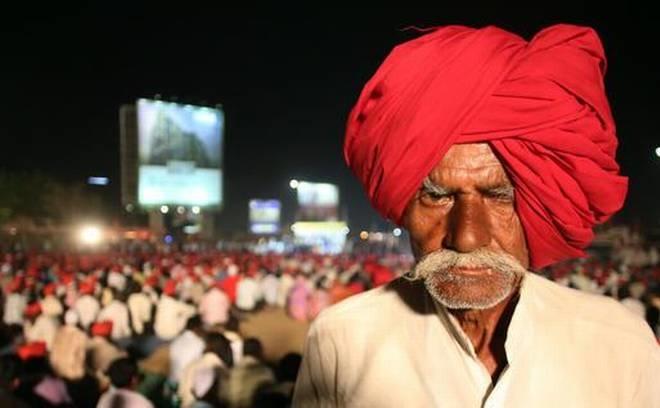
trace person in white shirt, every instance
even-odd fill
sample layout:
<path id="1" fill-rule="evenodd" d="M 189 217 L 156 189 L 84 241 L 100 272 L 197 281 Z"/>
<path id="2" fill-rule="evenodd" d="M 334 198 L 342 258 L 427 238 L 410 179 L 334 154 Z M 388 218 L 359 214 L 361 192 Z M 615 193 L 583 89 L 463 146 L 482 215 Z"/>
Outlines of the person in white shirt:
<path id="1" fill-rule="evenodd" d="M 614 156 L 617 142 L 603 84 L 604 48 L 593 29 L 564 24 L 546 28 L 530 41 L 493 26 L 481 29 L 459 26 L 441 27 L 395 48 L 365 87 L 349 119 L 344 150 L 346 161 L 365 187 L 376 210 L 408 231 L 416 265 L 406 277 L 347 299 L 323 311 L 311 325 L 294 394 L 294 407 L 592 407 L 660 407 L 660 349 L 647 324 L 612 299 L 566 288 L 528 271 L 581 255 L 593 239 L 593 226 L 606 220 L 624 204 L 627 180 L 620 176 Z"/>
<path id="2" fill-rule="evenodd" d="M 25 339 L 29 342 L 41 341 L 45 342 L 48 350 L 50 350 L 60 325 L 58 319 L 52 316 L 41 314 L 33 320 L 28 318 L 24 323 L 24 333 Z"/>
<path id="3" fill-rule="evenodd" d="M 25 308 L 27 305 L 27 297 L 23 294 L 19 292 L 12 292 L 6 297 L 3 312 L 3 322 L 8 325 L 15 324 L 19 325 L 23 323 L 23 315 Z"/>
<path id="4" fill-rule="evenodd" d="M 132 326 L 135 333 L 139 335 L 143 333 L 145 324 L 151 321 L 153 304 L 151 300 L 147 294 L 143 292 L 137 292 L 130 295 L 127 302 L 130 313 Z"/>
<path id="5" fill-rule="evenodd" d="M 119 292 L 123 292 L 126 286 L 127 280 L 125 275 L 118 271 L 112 271 L 108 273 L 107 280 L 107 287 L 112 288 Z"/>
<path id="6" fill-rule="evenodd" d="M 236 307 L 244 311 L 253 311 L 257 304 L 261 300 L 262 296 L 261 290 L 255 278 L 250 276 L 245 276 L 237 283 L 236 302 Z"/>
<path id="7" fill-rule="evenodd" d="M 273 273 L 269 273 L 261 279 L 261 289 L 265 303 L 270 306 L 276 306 L 278 299 L 278 291 L 280 284 L 279 278 Z"/>
<path id="8" fill-rule="evenodd" d="M 171 340 L 183 331 L 189 318 L 193 316 L 196 311 L 195 307 L 184 302 L 182 302 L 166 294 L 162 294 L 156 308 L 156 312 L 154 326 L 154 330 L 156 335 L 163 340 Z"/>
<path id="9" fill-rule="evenodd" d="M 198 376 L 209 369 L 220 370 L 229 370 L 233 365 L 232 353 L 230 343 L 222 334 L 216 333 L 210 333 L 207 337 L 207 344 L 206 349 L 203 355 L 194 361 L 187 365 L 182 374 L 177 393 L 181 400 L 181 406 L 185 408 L 190 407 L 200 396 L 195 394 L 195 383 Z"/>
<path id="10" fill-rule="evenodd" d="M 287 305 L 289 295 L 292 289 L 295 284 L 295 280 L 291 274 L 284 272 L 279 280 L 279 284 L 276 305 L 283 308 Z"/>
<path id="11" fill-rule="evenodd" d="M 129 310 L 125 303 L 118 298 L 116 298 L 100 311 L 97 317 L 96 321 L 113 321 L 111 339 L 114 341 L 130 338 L 132 333 L 129 318 Z"/>
<path id="12" fill-rule="evenodd" d="M 62 304 L 55 294 L 57 290 L 57 286 L 53 283 L 48 283 L 50 284 L 45 285 L 42 291 L 43 293 L 43 297 L 40 302 L 42 313 L 46 315 L 54 317 L 60 317 L 63 313 L 63 308 Z"/>
<path id="13" fill-rule="evenodd" d="M 50 316 L 55 317 L 60 317 L 63 313 L 63 307 L 61 303 L 57 297 L 53 295 L 49 295 L 41 300 L 41 306 L 44 314 Z"/>
<path id="14" fill-rule="evenodd" d="M 92 323 L 96 321 L 97 316 L 101 308 L 99 301 L 92 295 L 93 291 L 93 287 L 86 286 L 80 289 L 81 296 L 74 302 L 73 308 L 77 313 L 79 317 L 79 323 L 86 331 Z"/>
<path id="15" fill-rule="evenodd" d="M 202 356 L 206 346 L 204 338 L 203 324 L 199 316 L 193 316 L 188 321 L 185 330 L 170 343 L 169 350 L 170 369 L 169 380 L 174 383 L 179 383 L 181 378 L 182 373 L 185 367 Z"/>
<path id="16" fill-rule="evenodd" d="M 65 326 L 60 326 L 54 338 L 52 346 L 49 355 L 49 362 L 55 373 L 62 378 L 72 381 L 80 380 L 85 375 L 85 364 L 88 341 L 88 336 L 76 326 L 78 322 L 78 317 L 74 310 L 70 309 L 65 314 Z"/>

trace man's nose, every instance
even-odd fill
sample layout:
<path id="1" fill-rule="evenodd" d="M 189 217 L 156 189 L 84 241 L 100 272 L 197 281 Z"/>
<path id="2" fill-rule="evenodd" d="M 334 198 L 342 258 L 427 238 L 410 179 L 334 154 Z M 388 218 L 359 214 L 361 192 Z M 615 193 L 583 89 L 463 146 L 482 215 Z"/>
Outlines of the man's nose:
<path id="1" fill-rule="evenodd" d="M 454 204 L 448 216 L 447 231 L 443 243 L 444 248 L 451 249 L 458 252 L 467 253 L 489 245 L 492 237 L 490 225 L 485 204 L 480 196 L 457 196 Z"/>

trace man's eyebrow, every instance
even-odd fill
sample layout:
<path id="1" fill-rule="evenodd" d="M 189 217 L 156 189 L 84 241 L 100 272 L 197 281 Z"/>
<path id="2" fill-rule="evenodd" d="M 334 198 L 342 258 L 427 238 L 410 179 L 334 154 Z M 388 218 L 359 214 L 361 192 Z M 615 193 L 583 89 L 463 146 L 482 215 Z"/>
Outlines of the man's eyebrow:
<path id="1" fill-rule="evenodd" d="M 482 193 L 486 193 L 491 195 L 504 196 L 513 196 L 515 190 L 512 184 L 501 184 L 490 186 L 485 186 L 477 189 Z"/>
<path id="2" fill-rule="evenodd" d="M 447 195 L 452 194 L 455 190 L 443 187 L 438 185 L 431 181 L 429 177 L 426 177 L 423 181 L 422 189 L 424 192 L 431 193 L 439 195 Z"/>

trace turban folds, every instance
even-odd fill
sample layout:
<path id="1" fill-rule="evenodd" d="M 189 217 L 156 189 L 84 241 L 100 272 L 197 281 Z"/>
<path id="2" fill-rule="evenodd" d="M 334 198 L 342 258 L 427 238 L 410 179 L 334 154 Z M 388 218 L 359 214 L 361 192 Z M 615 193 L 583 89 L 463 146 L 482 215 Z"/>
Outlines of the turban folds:
<path id="1" fill-rule="evenodd" d="M 560 260 L 584 255 L 583 249 L 593 240 L 593 226 L 606 220 L 622 206 L 627 190 L 627 179 L 619 175 L 619 168 L 614 158 L 617 145 L 614 122 L 605 93 L 603 78 L 606 68 L 604 50 L 596 33 L 590 28 L 567 25 L 555 25 L 541 31 L 529 42 L 512 33 L 493 27 L 476 29 L 460 26 L 447 26 L 396 47 L 365 86 L 348 119 L 344 149 L 345 160 L 362 183 L 374 207 L 389 220 L 401 224 L 405 208 L 424 180 L 453 144 L 487 142 L 501 161 L 516 190 L 516 211 L 524 228 L 532 267 L 539 268 Z"/>

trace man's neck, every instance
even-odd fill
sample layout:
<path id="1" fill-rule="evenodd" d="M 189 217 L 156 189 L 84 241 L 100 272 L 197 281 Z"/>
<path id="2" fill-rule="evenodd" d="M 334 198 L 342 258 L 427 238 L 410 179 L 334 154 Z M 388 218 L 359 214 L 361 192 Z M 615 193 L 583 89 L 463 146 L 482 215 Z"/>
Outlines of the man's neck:
<path id="1" fill-rule="evenodd" d="M 519 297 L 518 292 L 516 292 L 489 309 L 450 309 L 449 311 L 456 319 L 464 332 L 470 340 L 477 356 L 487 369 L 495 381 L 503 369 L 508 363 L 504 346 L 509 325 Z"/>

